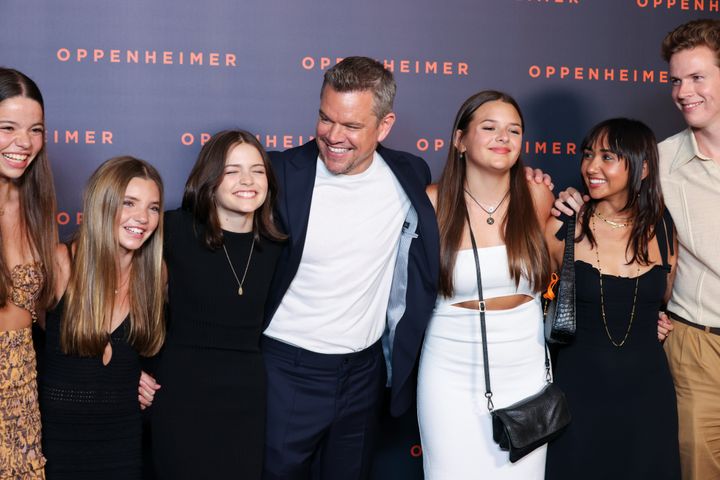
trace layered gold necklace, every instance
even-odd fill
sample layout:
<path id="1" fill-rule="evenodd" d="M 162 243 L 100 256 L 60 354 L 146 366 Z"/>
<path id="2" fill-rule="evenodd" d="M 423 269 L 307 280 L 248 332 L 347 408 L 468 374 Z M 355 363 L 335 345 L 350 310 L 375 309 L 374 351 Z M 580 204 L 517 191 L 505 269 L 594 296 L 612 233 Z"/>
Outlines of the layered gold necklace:
<path id="1" fill-rule="evenodd" d="M 627 220 L 624 222 L 620 222 L 608 219 L 598 212 L 594 210 L 593 215 L 612 227 L 613 229 L 624 228 L 632 224 L 632 220 Z"/>
<path id="2" fill-rule="evenodd" d="M 634 320 L 637 296 L 640 274 L 640 264 L 637 265 L 636 279 L 633 297 L 632 307 L 629 322 L 623 338 L 620 342 L 616 342 L 609 330 L 608 323 L 607 324 L 604 302 L 603 281 L 603 277 L 599 253 L 599 248 L 598 237 L 596 233 L 594 217 L 591 220 L 591 226 L 595 240 L 595 250 L 598 270 L 599 274 L 601 314 L 606 334 L 612 344 L 616 347 L 622 347 L 626 342 L 629 336 L 632 326 Z M 621 228 L 630 224 L 631 222 L 626 223 L 614 228 Z M 599 216 L 600 220 L 604 220 L 611 225 L 613 224 Z"/>

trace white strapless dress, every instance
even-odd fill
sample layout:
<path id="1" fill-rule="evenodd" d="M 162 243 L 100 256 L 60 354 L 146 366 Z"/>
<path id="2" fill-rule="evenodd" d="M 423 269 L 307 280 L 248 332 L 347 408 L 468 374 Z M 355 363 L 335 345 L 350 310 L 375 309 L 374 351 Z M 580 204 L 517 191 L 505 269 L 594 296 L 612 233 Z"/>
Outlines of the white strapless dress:
<path id="1" fill-rule="evenodd" d="M 491 419 L 484 394 L 485 390 L 481 331 L 478 311 L 452 306 L 457 303 L 478 298 L 473 250 L 462 250 L 458 252 L 454 276 L 455 296 L 449 299 L 439 296 L 423 345 L 419 367 L 417 408 L 422 447 L 425 478 L 435 480 L 539 480 L 544 478 L 546 446 L 541 447 L 514 464 L 510 463 L 507 452 L 501 451 L 492 438 Z M 495 408 L 502 408 L 538 392 L 544 385 L 544 344 L 541 303 L 538 295 L 532 292 L 524 278 L 517 289 L 509 274 L 505 245 L 479 249 L 484 297 L 489 298 L 517 294 L 531 295 L 534 299 L 511 310 L 486 311 L 486 321 L 491 388 Z"/>

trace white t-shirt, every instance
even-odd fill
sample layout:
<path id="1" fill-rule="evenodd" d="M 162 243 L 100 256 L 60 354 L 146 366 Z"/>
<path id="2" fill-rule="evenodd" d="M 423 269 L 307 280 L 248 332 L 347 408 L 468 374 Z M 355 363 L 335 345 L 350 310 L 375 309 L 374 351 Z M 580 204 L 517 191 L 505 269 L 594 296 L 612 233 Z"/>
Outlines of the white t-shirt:
<path id="1" fill-rule="evenodd" d="M 320 353 L 348 353 L 363 350 L 378 341 L 385 329 L 386 311 L 401 230 L 410 206 L 409 200 L 392 172 L 380 155 L 375 151 L 372 163 L 366 171 L 355 175 L 337 175 L 329 172 L 322 161 L 318 158 L 316 176 L 303 254 L 296 274 L 264 334 L 285 343 Z"/>

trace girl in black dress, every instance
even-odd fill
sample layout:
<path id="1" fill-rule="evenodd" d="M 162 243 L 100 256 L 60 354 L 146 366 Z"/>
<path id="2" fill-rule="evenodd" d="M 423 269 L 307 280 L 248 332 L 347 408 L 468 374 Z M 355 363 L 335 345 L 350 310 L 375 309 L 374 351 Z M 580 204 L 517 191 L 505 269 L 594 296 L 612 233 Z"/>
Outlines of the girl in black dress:
<path id="1" fill-rule="evenodd" d="M 182 208 L 166 214 L 165 260 L 168 272 L 168 337 L 159 362 L 156 378 L 163 387 L 157 393 L 152 411 L 153 457 L 157 479 L 241 478 L 245 480 L 260 479 L 263 460 L 265 421 L 265 370 L 259 347 L 264 315 L 264 305 L 284 236 L 274 224 L 272 214 L 277 188 L 266 153 L 254 136 L 244 131 L 224 131 L 213 136 L 204 146 L 186 184 Z"/>
<path id="2" fill-rule="evenodd" d="M 158 172 L 146 162 L 130 157 L 120 157 L 109 160 L 99 167 L 91 177 L 84 196 L 84 220 L 75 241 L 58 255 L 60 271 L 57 294 L 61 301 L 47 316 L 45 356 L 40 383 L 40 403 L 42 419 L 42 447 L 47 459 L 46 472 L 48 479 L 141 479 L 141 423 L 138 387 L 141 371 L 139 356 L 155 355 L 164 341 L 162 253 L 162 183 Z"/>
<path id="3" fill-rule="evenodd" d="M 573 343 L 559 350 L 556 364 L 555 381 L 567 395 L 573 418 L 565 433 L 549 445 L 546 476 L 547 480 L 566 479 L 633 479 L 680 479 L 675 393 L 666 358 L 658 339 L 658 313 L 669 297 L 676 263 L 672 220 L 665 211 L 660 191 L 656 142 L 652 131 L 641 122 L 625 119 L 612 119 L 595 126 L 582 143 L 581 173 L 590 199 L 579 214 L 576 230 L 575 256 L 577 333 Z M 555 218 L 548 226 L 546 236 L 556 268 L 562 261 L 565 233 L 560 221 Z"/>

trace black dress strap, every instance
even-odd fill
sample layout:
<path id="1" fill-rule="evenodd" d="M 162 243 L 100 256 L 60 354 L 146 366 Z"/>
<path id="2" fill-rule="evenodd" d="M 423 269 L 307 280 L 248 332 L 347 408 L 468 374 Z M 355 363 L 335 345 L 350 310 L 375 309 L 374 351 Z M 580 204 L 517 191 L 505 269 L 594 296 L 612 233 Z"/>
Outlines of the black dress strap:
<path id="1" fill-rule="evenodd" d="M 655 231 L 659 249 L 661 254 L 662 264 L 665 269 L 669 270 L 671 266 L 668 261 L 668 251 L 670 255 L 674 255 L 674 245 L 673 238 L 674 224 L 671 216 L 668 210 L 665 208 L 661 219 L 655 227 Z"/>

